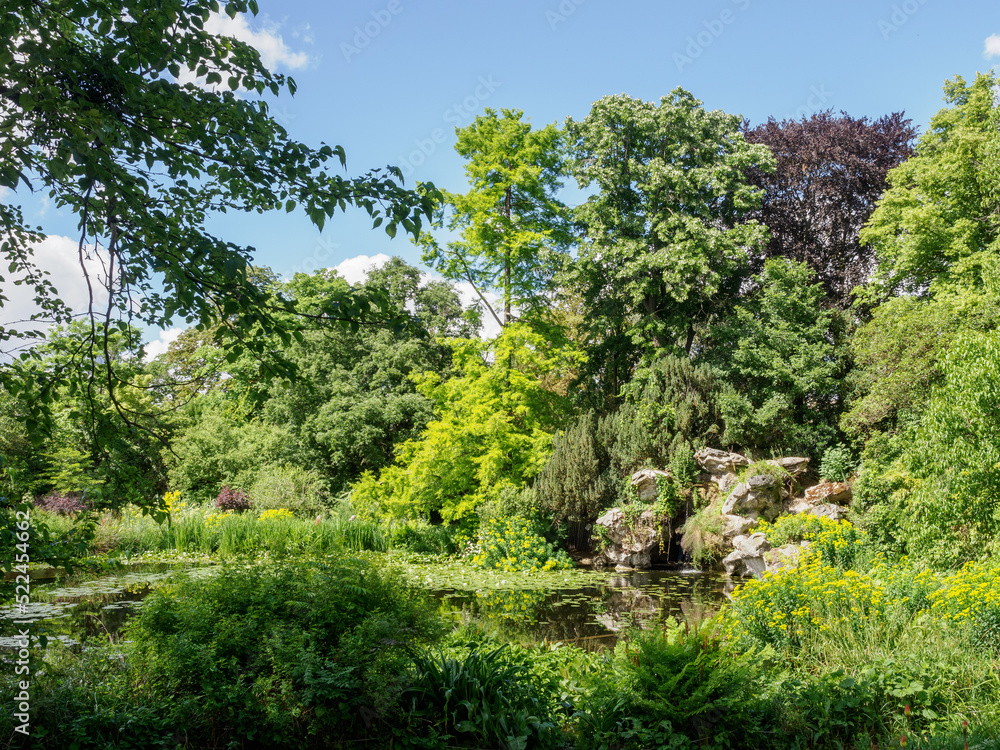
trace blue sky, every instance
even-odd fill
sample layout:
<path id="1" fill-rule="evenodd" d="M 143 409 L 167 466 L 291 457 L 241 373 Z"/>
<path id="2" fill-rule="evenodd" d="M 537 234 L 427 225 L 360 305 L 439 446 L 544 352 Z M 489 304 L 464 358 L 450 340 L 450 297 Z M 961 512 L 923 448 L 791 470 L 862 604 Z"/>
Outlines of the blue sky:
<path id="1" fill-rule="evenodd" d="M 294 76 L 299 92 L 271 101 L 272 112 L 298 140 L 344 145 L 351 175 L 391 163 L 402 167 L 409 183 L 425 179 L 456 192 L 464 189 L 463 162 L 453 151 L 455 125 L 467 125 L 484 107 L 521 109 L 536 125 L 585 117 L 595 99 L 616 92 L 654 101 L 681 85 L 711 108 L 743 115 L 756 125 L 769 117 L 797 117 L 827 108 L 871 118 L 902 109 L 921 128 L 942 105 L 942 83 L 957 74 L 970 78 L 1000 62 L 1000 8 L 995 1 L 892 0 L 823 2 L 716 0 L 709 2 L 610 2 L 606 0 L 509 0 L 505 2 L 382 0 L 342 3 L 313 0 L 260 0 L 260 17 L 219 22 L 219 29 L 254 42 L 274 69 Z M 341 264 L 348 272 L 360 270 L 370 262 L 357 256 L 398 255 L 416 263 L 420 252 L 401 235 L 391 241 L 358 210 L 337 216 L 321 235 L 301 213 L 220 217 L 211 227 L 229 240 L 257 248 L 256 261 L 283 274 Z M 34 218 L 55 235 L 73 235 L 75 221 L 52 210 L 40 209 Z"/>
<path id="2" fill-rule="evenodd" d="M 454 126 L 470 122 L 484 107 L 521 109 L 536 125 L 585 117 L 593 101 L 616 92 L 654 101 L 681 85 L 711 108 L 744 115 L 753 123 L 829 108 L 874 117 L 902 109 L 921 128 L 942 105 L 942 82 L 956 74 L 971 77 L 995 64 L 984 53 L 988 36 L 1000 33 L 1000 7 L 994 2 L 945 3 L 938 0 L 816 3 L 719 0 L 704 3 L 620 2 L 593 0 L 416 3 L 404 0 L 349 3 L 332 13 L 324 2 L 289 0 L 279 6 L 261 5 L 288 45 L 309 55 L 309 63 L 291 72 L 299 85 L 298 95 L 274 108 L 296 138 L 343 144 L 351 172 L 388 163 L 400 165 L 409 180 L 429 180 L 454 191 L 464 189 L 463 161 L 453 151 Z M 262 217 L 234 229 L 239 241 L 256 244 L 261 261 L 282 272 L 329 252 L 336 263 L 356 254 L 395 253 L 417 261 L 417 250 L 402 238 L 391 241 L 369 228 L 364 216 L 341 216 L 325 231 L 322 244 L 301 215 L 284 218 Z"/>

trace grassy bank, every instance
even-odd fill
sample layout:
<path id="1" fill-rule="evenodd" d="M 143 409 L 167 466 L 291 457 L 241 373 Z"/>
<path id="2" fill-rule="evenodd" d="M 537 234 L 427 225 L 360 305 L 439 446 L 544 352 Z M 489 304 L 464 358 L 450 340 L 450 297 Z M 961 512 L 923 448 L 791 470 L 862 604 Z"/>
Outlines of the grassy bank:
<path id="1" fill-rule="evenodd" d="M 287 555 L 323 555 L 340 550 L 361 551 L 386 551 L 394 541 L 432 547 L 445 547 L 446 540 L 437 540 L 429 525 L 411 523 L 405 528 L 350 517 L 345 514 L 328 514 L 307 518 L 298 517 L 286 510 L 247 511 L 240 513 L 219 511 L 213 508 L 195 506 L 174 510 L 167 521 L 158 522 L 131 506 L 116 514 L 104 514 L 97 519 L 94 536 L 90 544 L 91 552 L 131 557 L 148 553 L 170 552 L 211 554 L 226 557 L 242 557 L 263 554 L 279 557 Z M 33 514 L 58 534 L 72 528 L 74 518 L 35 510 Z"/>
<path id="2" fill-rule="evenodd" d="M 32 686 L 33 748 L 175 748 L 446 747 L 618 749 L 708 747 L 797 749 L 899 747 L 905 735 L 908 748 L 995 748 L 1000 721 L 997 643 L 989 627 L 996 604 L 984 588 L 1000 571 L 976 565 L 954 574 L 937 575 L 867 555 L 861 539 L 851 556 L 829 536 L 797 567 L 748 584 L 716 620 L 700 628 L 674 626 L 627 633 L 614 650 L 594 654 L 571 646 L 506 644 L 476 621 L 449 630 L 421 591 L 384 554 L 340 552 L 289 561 L 230 560 L 218 577 L 169 584 L 151 595 L 119 643 L 76 653 L 53 647 L 36 663 Z M 0 747 L 22 747 L 5 713 Z M 840 565 L 822 554 L 825 548 L 838 552 Z M 262 523 L 248 516 L 239 523 Z"/>

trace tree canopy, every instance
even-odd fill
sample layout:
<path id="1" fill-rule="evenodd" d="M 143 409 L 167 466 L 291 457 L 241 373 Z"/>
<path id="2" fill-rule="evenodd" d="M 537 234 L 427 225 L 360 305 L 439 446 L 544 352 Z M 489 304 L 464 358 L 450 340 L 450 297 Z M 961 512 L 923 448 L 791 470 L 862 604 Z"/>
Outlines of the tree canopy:
<path id="1" fill-rule="evenodd" d="M 766 240 L 766 229 L 747 215 L 760 204 L 761 191 L 748 183 L 745 176 L 751 168 L 773 169 L 774 161 L 766 146 L 748 144 L 740 128 L 740 117 L 706 109 L 690 93 L 678 88 L 656 104 L 621 95 L 602 97 L 583 121 L 567 121 L 575 175 L 581 187 L 597 189 L 575 213 L 584 235 L 577 275 L 583 297 L 593 313 L 590 319 L 594 341 L 603 343 L 600 360 L 621 378 L 635 351 L 668 350 L 691 352 L 696 325 L 708 319 L 720 300 L 738 293 L 750 253 L 756 253 Z"/>
<path id="2" fill-rule="evenodd" d="M 555 197 L 565 170 L 561 131 L 551 124 L 537 130 L 522 119 L 522 111 L 505 109 L 500 114 L 489 108 L 466 128 L 456 128 L 456 151 L 468 162 L 465 169 L 471 188 L 466 194 L 443 192 L 443 204 L 436 215 L 435 226 L 459 232 L 461 239 L 449 242 L 442 248 L 429 233 L 423 236 L 424 260 L 442 272 L 448 279 L 471 283 L 484 304 L 501 327 L 513 322 L 515 306 L 523 314 L 543 304 L 548 280 L 559 264 L 557 255 L 565 250 L 570 240 L 565 207 Z M 501 292 L 502 310 L 495 311 L 484 293 L 493 288 Z"/>
<path id="3" fill-rule="evenodd" d="M 828 110 L 797 121 L 769 119 L 765 124 L 745 129 L 748 142 L 766 145 L 774 154 L 777 166 L 773 171 L 752 169 L 750 179 L 762 192 L 762 205 L 752 215 L 771 231 L 763 257 L 754 263 L 758 272 L 765 257 L 784 257 L 810 265 L 831 302 L 842 308 L 850 307 L 852 289 L 868 282 L 874 268 L 874 249 L 860 242 L 858 233 L 867 222 L 886 186 L 886 173 L 911 155 L 915 130 L 900 112 L 874 119 L 853 118 L 842 112 L 838 117 Z"/>
<path id="4" fill-rule="evenodd" d="M 997 106 L 995 92 L 998 81 L 993 74 L 981 74 L 969 85 L 959 76 L 945 84 L 945 96 L 950 105 L 933 116 L 928 130 L 920 137 L 915 155 L 887 174 L 889 185 L 860 238 L 874 248 L 878 258 L 877 293 L 886 294 L 904 292 L 924 295 L 943 285 L 955 283 L 979 289 L 997 274 L 1000 251 L 1000 153 L 1000 110 Z"/>
<path id="5" fill-rule="evenodd" d="M 14 1 L 6 4 L 0 27 L 4 39 L 0 51 L 0 185 L 18 194 L 25 189 L 44 193 L 76 217 L 79 235 L 78 254 L 90 293 L 91 332 L 66 371 L 57 372 L 37 390 L 41 404 L 73 371 L 100 372 L 117 409 L 116 390 L 125 383 L 114 371 L 105 333 L 129 329 L 135 322 L 164 327 L 178 321 L 214 327 L 234 357 L 244 348 L 263 356 L 268 352 L 250 330 L 272 331 L 287 341 L 295 332 L 284 313 L 295 311 L 295 304 L 254 281 L 248 267 L 254 248 L 238 246 L 212 234 L 205 223 L 213 213 L 302 209 L 317 228 L 350 204 L 368 212 L 391 236 L 399 228 L 416 235 L 432 203 L 432 189 L 421 195 L 402 187 L 399 171 L 388 167 L 353 179 L 334 174 L 330 167 L 346 163 L 340 146 L 309 146 L 293 140 L 271 116 L 263 96 L 295 91 L 294 80 L 266 70 L 256 49 L 234 38 L 215 36 L 205 29 L 208 19 L 224 10 L 216 0 L 190 0 L 165 4 L 151 0 L 126 0 L 112 4 L 91 0 Z M 32 260 L 32 247 L 43 238 L 41 231 L 26 226 L 16 200 L 0 204 L 0 250 L 4 259 L 2 280 L 31 283 L 42 306 L 34 321 L 67 320 L 70 312 Z M 331 322 L 358 321 L 380 312 L 382 318 L 403 321 L 384 298 L 345 290 L 314 315 Z M 4 324 L 0 329 L 0 345 L 39 333 Z M 256 0 L 236 0 L 224 6 L 226 14 L 257 13 Z M 9 390 L 25 387 L 16 367 L 7 367 L 0 374 Z M 96 277 L 83 260 L 97 256 L 105 269 Z M 43 420 L 45 410 L 36 404 L 35 421 Z"/>

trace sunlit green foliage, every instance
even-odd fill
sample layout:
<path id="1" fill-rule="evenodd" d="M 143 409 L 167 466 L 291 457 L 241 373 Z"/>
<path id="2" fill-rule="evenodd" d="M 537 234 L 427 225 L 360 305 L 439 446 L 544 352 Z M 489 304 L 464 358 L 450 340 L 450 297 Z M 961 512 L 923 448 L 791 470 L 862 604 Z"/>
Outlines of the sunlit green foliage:
<path id="1" fill-rule="evenodd" d="M 488 108 L 467 127 L 456 129 L 456 150 L 467 162 L 465 170 L 471 188 L 465 195 L 443 191 L 443 205 L 435 217 L 434 227 L 460 233 L 460 239 L 447 242 L 443 248 L 429 233 L 417 239 L 424 249 L 423 259 L 452 280 L 470 283 L 499 325 L 506 326 L 520 316 L 528 316 L 550 302 L 545 295 L 549 279 L 562 263 L 561 255 L 570 241 L 566 209 L 555 197 L 565 170 L 562 134 L 553 123 L 536 130 L 522 118 L 522 111 L 505 109 L 500 114 Z M 494 310 L 486 295 L 489 290 L 500 290 L 502 309 Z"/>
<path id="2" fill-rule="evenodd" d="M 520 486 L 536 475 L 549 456 L 552 432 L 568 416 L 568 398 L 544 388 L 543 376 L 576 367 L 583 356 L 571 345 L 554 346 L 523 324 L 512 324 L 494 341 L 452 341 L 457 376 L 444 380 L 434 372 L 418 378 L 418 389 L 434 402 L 438 418 L 429 424 L 419 439 L 411 440 L 398 448 L 396 463 L 376 477 L 369 473 L 353 488 L 352 500 L 358 508 L 384 511 L 397 516 L 437 514 L 446 521 L 458 520 L 472 513 L 478 505 L 494 497 L 504 485 Z"/>
<path id="3" fill-rule="evenodd" d="M 1000 248 L 1000 223 L 997 219 L 997 209 L 1000 204 L 1000 135 L 997 130 L 1000 111 L 995 98 L 996 76 L 980 73 L 970 85 L 958 76 L 945 84 L 945 97 L 950 106 L 938 112 L 917 144 L 917 154 L 888 173 L 889 186 L 860 238 L 875 247 L 879 263 L 877 289 L 890 292 L 903 291 L 923 295 L 959 280 L 965 285 L 979 288 L 995 276 L 996 256 Z"/>
<path id="4" fill-rule="evenodd" d="M 898 463 L 909 478 L 905 502 L 907 514 L 905 526 L 909 540 L 910 554 L 940 566 L 959 564 L 995 551 L 1000 525 L 997 509 L 1000 505 L 1000 342 L 1000 332 L 985 334 L 962 334 L 946 356 L 943 365 L 945 382 L 933 392 L 910 443 L 903 451 Z"/>
<path id="5" fill-rule="evenodd" d="M 855 367 L 850 376 L 850 408 L 841 419 L 841 427 L 854 438 L 870 440 L 874 431 L 893 431 L 906 424 L 908 412 L 919 411 L 929 396 L 932 388 L 942 381 L 942 361 L 961 331 L 991 331 L 1000 326 L 1000 273 L 992 273 L 981 288 L 954 285 L 940 290 L 929 299 L 907 296 L 889 299 L 873 311 L 872 318 L 854 333 L 850 347 Z"/>

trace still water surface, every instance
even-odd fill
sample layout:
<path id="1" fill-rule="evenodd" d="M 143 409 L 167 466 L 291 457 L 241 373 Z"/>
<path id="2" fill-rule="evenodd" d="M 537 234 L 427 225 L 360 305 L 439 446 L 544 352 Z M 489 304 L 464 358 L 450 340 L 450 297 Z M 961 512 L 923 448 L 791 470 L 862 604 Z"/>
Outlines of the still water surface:
<path id="1" fill-rule="evenodd" d="M 590 649 L 613 645 L 621 631 L 632 625 L 647 627 L 671 619 L 693 623 L 713 615 L 724 600 L 728 578 L 689 571 L 659 570 L 628 573 L 581 571 L 568 573 L 558 586 L 525 587 L 496 582 L 481 585 L 471 580 L 460 583 L 449 576 L 408 576 L 437 599 L 440 614 L 458 624 L 476 620 L 515 640 L 573 643 Z M 175 576 L 207 576 L 219 568 L 214 565 L 146 565 L 134 566 L 113 575 L 32 582 L 31 603 L 23 613 L 14 606 L 0 606 L 0 647 L 10 647 L 21 622 L 32 621 L 50 637 L 71 645 L 117 640 L 125 622 L 142 606 L 142 601 L 155 587 Z M 424 565 L 420 571 L 434 571 L 433 565 Z"/>

